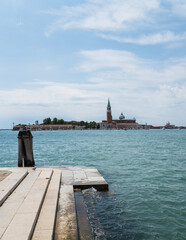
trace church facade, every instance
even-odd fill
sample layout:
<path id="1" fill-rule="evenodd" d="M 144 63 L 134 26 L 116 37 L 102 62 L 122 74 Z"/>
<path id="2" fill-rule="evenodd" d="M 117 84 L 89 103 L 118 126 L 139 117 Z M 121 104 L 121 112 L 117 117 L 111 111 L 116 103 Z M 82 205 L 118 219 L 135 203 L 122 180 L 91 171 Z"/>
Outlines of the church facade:
<path id="1" fill-rule="evenodd" d="M 107 111 L 107 120 L 103 120 L 100 124 L 100 129 L 116 129 L 120 130 L 121 129 L 125 130 L 134 129 L 146 129 L 147 127 L 147 125 L 138 124 L 136 121 L 136 119 L 126 119 L 122 112 L 120 116 L 119 115 L 119 119 L 112 119 L 112 114 L 110 101 L 108 98 Z"/>

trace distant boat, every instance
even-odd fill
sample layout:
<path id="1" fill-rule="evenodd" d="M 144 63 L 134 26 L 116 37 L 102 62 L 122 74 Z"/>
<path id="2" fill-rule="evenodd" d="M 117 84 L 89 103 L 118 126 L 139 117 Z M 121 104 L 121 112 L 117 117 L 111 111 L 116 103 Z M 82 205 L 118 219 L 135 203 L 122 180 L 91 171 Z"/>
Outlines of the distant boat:
<path id="1" fill-rule="evenodd" d="M 163 127 L 162 130 L 165 130 L 165 127 Z"/>

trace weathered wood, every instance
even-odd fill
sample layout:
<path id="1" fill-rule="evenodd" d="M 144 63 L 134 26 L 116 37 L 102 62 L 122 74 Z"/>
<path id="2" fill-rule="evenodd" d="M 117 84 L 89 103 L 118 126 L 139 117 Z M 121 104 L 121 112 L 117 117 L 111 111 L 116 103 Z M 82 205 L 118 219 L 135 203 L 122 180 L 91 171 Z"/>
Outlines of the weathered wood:
<path id="1" fill-rule="evenodd" d="M 91 227 L 89 221 L 87 214 L 87 212 L 84 201 L 82 193 L 79 191 L 77 192 L 75 192 L 76 207 L 78 222 L 79 236 L 81 240 L 92 240 L 93 238 Z"/>
<path id="2" fill-rule="evenodd" d="M 71 185 L 73 184 L 74 180 L 73 172 L 69 170 L 62 170 L 62 184 Z"/>
<path id="3" fill-rule="evenodd" d="M 88 180 L 86 175 L 84 171 L 81 170 L 77 171 L 79 170 L 75 170 L 74 172 L 73 170 L 74 178 L 74 182 L 82 182 L 82 183 L 87 181 Z"/>
<path id="4" fill-rule="evenodd" d="M 104 191 L 102 192 L 110 190 L 109 189 L 109 185 L 107 183 L 91 182 L 85 183 L 77 182 L 79 183 L 74 183 L 73 185 L 74 189 L 79 189 L 84 190 L 92 187 L 96 189 L 98 191 Z"/>
<path id="5" fill-rule="evenodd" d="M 28 171 L 23 169 L 22 171 L 14 172 L 13 172 L 3 180 L 0 183 L 0 207 L 8 197 L 20 183 L 25 177 L 28 173 Z"/>
<path id="6" fill-rule="evenodd" d="M 59 206 L 57 217 L 56 232 L 55 236 L 55 240 L 77 240 L 78 238 L 77 226 L 76 217 L 75 203 L 74 196 L 73 186 L 71 185 L 61 185 L 60 191 Z"/>
<path id="7" fill-rule="evenodd" d="M 17 240 L 24 240 L 31 239 L 35 226 L 41 207 L 46 193 L 50 178 L 52 174 L 52 169 L 48 169 L 44 174 L 41 173 L 31 188 L 27 196 L 26 197 L 18 210 L 12 220 L 2 237 L 2 240 L 8 240 L 12 239 Z"/>
<path id="8" fill-rule="evenodd" d="M 51 168 L 56 168 L 61 170 L 62 172 L 62 184 L 73 185 L 75 189 L 79 188 L 80 189 L 85 189 L 93 187 L 99 191 L 107 191 L 109 190 L 109 186 L 108 184 L 99 172 L 95 167 L 75 166 L 58 166 L 60 167 L 54 166 L 48 166 Z"/>
<path id="9" fill-rule="evenodd" d="M 56 214 L 58 199 L 60 182 L 61 178 L 61 171 L 57 170 L 54 170 L 51 181 L 50 182 L 43 204 L 34 232 L 32 239 L 33 240 L 43 239 L 44 240 L 53 240 L 55 222 L 56 218 Z"/>
<path id="10" fill-rule="evenodd" d="M 97 190 L 100 191 L 108 191 L 109 187 L 108 184 L 96 168 L 81 167 L 81 171 L 76 170 L 74 171 L 73 172 L 76 177 L 74 179 L 74 184 L 73 182 L 74 189 L 85 189 L 93 187 Z"/>
<path id="11" fill-rule="evenodd" d="M 0 182 L 6 178 L 7 176 L 11 174 L 11 171 L 1 170 L 0 171 Z"/>
<path id="12" fill-rule="evenodd" d="M 20 130 L 18 136 L 18 166 L 21 167 L 23 166 L 23 158 L 24 160 L 24 166 L 27 167 L 31 167 L 35 166 L 35 164 L 33 154 L 33 137 L 30 131 L 25 128 L 24 128 Z"/>
<path id="13" fill-rule="evenodd" d="M 91 231 L 90 226 L 86 226 L 88 219 L 86 215 L 86 209 L 84 203 L 82 194 L 75 193 L 77 196 L 75 205 L 74 192 L 74 188 L 86 189 L 92 187 L 102 191 L 108 190 L 108 184 L 95 167 L 65 166 L 49 166 L 51 167 L 23 168 L 25 169 L 15 168 L 0 168 L 0 171 L 8 171 L 13 172 L 5 178 L 0 183 L 5 189 L 10 188 L 10 184 L 14 184 L 18 182 L 17 177 L 21 178 L 21 174 L 28 171 L 29 174 L 22 180 L 18 186 L 10 191 L 11 195 L 6 200 L 0 208 L 0 239 L 5 240 L 13 239 L 18 240 L 36 239 L 45 240 L 51 239 L 62 240 L 78 240 L 78 228 L 81 240 L 85 239 L 87 240 L 93 238 L 89 238 Z M 62 173 L 60 190 L 59 191 L 60 175 Z M 56 208 L 58 199 L 59 201 L 57 215 L 56 212 Z M 77 218 L 76 209 L 78 213 L 78 219 L 79 227 L 77 224 Z M 10 178 L 14 172 L 14 176 L 10 182 L 9 176 Z M 51 179 L 52 170 L 54 172 Z M 56 230 L 55 227 L 55 219 L 56 221 Z M 56 174 L 58 171 L 58 177 Z M 58 196 L 58 190 L 60 193 Z"/>
<path id="14" fill-rule="evenodd" d="M 12 220 L 14 216 L 18 210 L 24 200 L 29 192 L 32 186 L 36 180 L 41 171 L 40 170 L 36 170 L 29 173 L 21 183 L 16 189 L 5 202 L 0 208 L 0 239 Z"/>

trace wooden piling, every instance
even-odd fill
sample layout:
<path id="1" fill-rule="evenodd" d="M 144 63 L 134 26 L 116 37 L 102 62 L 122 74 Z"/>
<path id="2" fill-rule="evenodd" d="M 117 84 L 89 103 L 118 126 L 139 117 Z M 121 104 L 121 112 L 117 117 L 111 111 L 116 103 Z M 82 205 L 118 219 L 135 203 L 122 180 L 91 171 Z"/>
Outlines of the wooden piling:
<path id="1" fill-rule="evenodd" d="M 27 167 L 34 167 L 35 165 L 33 153 L 33 137 L 29 129 L 24 128 L 20 130 L 18 136 L 18 167 L 22 167 L 23 165 L 23 158 L 24 160 L 24 166 Z"/>

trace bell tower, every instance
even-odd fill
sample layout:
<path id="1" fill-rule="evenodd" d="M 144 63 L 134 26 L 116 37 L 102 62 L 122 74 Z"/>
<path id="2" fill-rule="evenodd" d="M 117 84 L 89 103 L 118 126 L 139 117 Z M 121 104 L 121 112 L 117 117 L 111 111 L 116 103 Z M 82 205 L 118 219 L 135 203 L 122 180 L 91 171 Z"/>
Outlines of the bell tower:
<path id="1" fill-rule="evenodd" d="M 108 98 L 107 112 L 107 124 L 108 124 L 112 123 L 112 119 L 111 108 L 110 101 Z"/>

